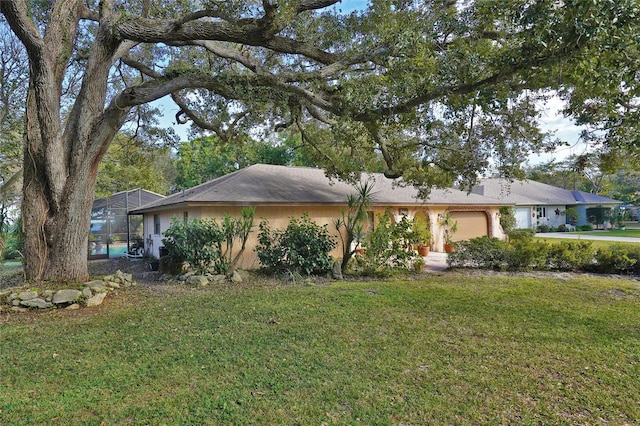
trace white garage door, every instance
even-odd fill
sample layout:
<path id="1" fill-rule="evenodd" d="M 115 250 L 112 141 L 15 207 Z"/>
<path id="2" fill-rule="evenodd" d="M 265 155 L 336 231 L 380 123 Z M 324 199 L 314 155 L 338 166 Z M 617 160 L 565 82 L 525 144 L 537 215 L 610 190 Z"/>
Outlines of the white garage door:
<path id="1" fill-rule="evenodd" d="M 457 241 L 466 240 L 483 236 L 488 236 L 488 229 L 487 216 L 485 212 L 469 211 L 471 212 L 451 212 L 451 217 L 453 221 L 457 221 L 458 227 L 457 232 L 452 235 L 452 240 Z"/>
<path id="2" fill-rule="evenodd" d="M 517 220 L 516 228 L 530 228 L 531 226 L 531 222 L 530 209 L 528 208 L 517 208 L 516 211 L 516 222 Z"/>

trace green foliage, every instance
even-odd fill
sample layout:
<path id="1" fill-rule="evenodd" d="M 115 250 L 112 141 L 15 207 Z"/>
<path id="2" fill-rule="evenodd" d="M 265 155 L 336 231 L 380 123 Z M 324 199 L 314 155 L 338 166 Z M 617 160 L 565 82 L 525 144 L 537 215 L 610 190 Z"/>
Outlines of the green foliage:
<path id="1" fill-rule="evenodd" d="M 413 262 L 419 258 L 413 247 L 416 242 L 413 230 L 413 223 L 404 216 L 399 222 L 392 222 L 391 212 L 388 210 L 383 214 L 378 216 L 378 222 L 374 230 L 368 233 L 365 238 L 366 252 L 357 266 L 363 274 L 370 276 L 388 276 L 394 268 L 408 268 Z"/>
<path id="2" fill-rule="evenodd" d="M 597 207 L 586 208 L 587 219 L 589 223 L 595 225 L 597 229 L 598 227 L 611 219 L 612 213 L 612 208 L 599 206 Z"/>
<path id="3" fill-rule="evenodd" d="M 431 245 L 431 232 L 429 224 L 425 215 L 416 215 L 413 220 L 412 228 L 413 236 L 416 244 L 421 245 Z"/>
<path id="4" fill-rule="evenodd" d="M 181 144 L 178 148 L 175 164 L 177 171 L 175 185 L 177 189 L 187 189 L 207 181 L 246 167 L 253 164 L 296 165 L 311 165 L 304 155 L 302 150 L 294 150 L 296 139 L 290 138 L 273 142 L 260 142 L 248 137 L 238 137 L 231 141 L 222 141 L 217 135 L 197 138 Z"/>
<path id="5" fill-rule="evenodd" d="M 510 244 L 510 248 L 512 249 L 507 257 L 507 269 L 515 271 L 542 270 L 546 268 L 547 254 L 550 249 L 550 244 L 533 238 L 519 238 L 514 240 Z"/>
<path id="6" fill-rule="evenodd" d="M 585 225 L 580 225 L 576 227 L 576 230 L 579 231 L 593 231 L 594 229 L 594 227 L 590 224 L 583 224 Z"/>
<path id="7" fill-rule="evenodd" d="M 447 260 L 450 267 L 471 267 L 485 269 L 502 270 L 507 269 L 507 263 L 511 253 L 509 245 L 496 238 L 491 238 L 485 236 L 469 240 L 458 242 L 455 251 L 449 254 Z"/>
<path id="8" fill-rule="evenodd" d="M 449 254 L 448 260 L 449 266 L 458 268 L 469 267 L 484 269 L 515 271 L 540 270 L 549 270 L 579 272 L 594 272 L 612 274 L 627 274 L 640 275 L 640 247 L 633 244 L 616 244 L 606 247 L 595 249 L 590 241 L 562 241 L 550 243 L 545 241 L 528 237 L 512 239 L 509 243 L 489 238 L 485 236 L 457 243 L 455 252 Z"/>
<path id="9" fill-rule="evenodd" d="M 319 226 L 306 213 L 300 218 L 291 218 L 286 229 L 282 230 L 272 230 L 266 220 L 262 220 L 259 226 L 258 244 L 256 251 L 261 264 L 266 268 L 278 273 L 287 272 L 293 274 L 302 274 L 306 275 L 326 273 L 332 269 L 333 261 L 329 254 L 336 244 L 329 233 L 327 225 Z"/>
<path id="10" fill-rule="evenodd" d="M 564 213 L 568 222 L 569 223 L 575 225 L 575 223 L 579 220 L 580 216 L 577 209 L 578 208 L 572 207 L 566 209 Z"/>
<path id="11" fill-rule="evenodd" d="M 213 272 L 219 274 L 227 274 L 232 271 L 245 250 L 246 242 L 253 226 L 253 216 L 256 209 L 250 208 L 243 208 L 240 218 L 232 218 L 228 215 L 223 218 L 220 224 L 214 219 L 195 219 L 184 221 L 174 218 L 170 226 L 164 234 L 163 243 L 168 250 L 170 263 L 176 265 L 186 261 L 196 272 L 201 273 Z M 237 241 L 242 245 L 236 253 L 233 247 Z"/>
<path id="12" fill-rule="evenodd" d="M 166 147 L 160 147 L 140 142 L 125 134 L 119 134 L 113 141 L 100 165 L 96 186 L 96 197 L 108 197 L 117 192 L 140 188 L 161 194 L 169 194 L 174 178 L 174 174 L 170 156 L 170 149 Z"/>
<path id="13" fill-rule="evenodd" d="M 526 238 L 530 238 L 534 237 L 536 231 L 530 228 L 520 228 L 518 229 L 513 229 L 508 232 L 508 236 L 510 240 L 514 240 Z"/>
<path id="14" fill-rule="evenodd" d="M 604 247 L 597 250 L 596 255 L 597 271 L 602 273 L 623 274 L 628 274 L 634 271 L 634 265 L 636 265 L 640 259 L 636 256 L 635 258 L 630 256 L 630 251 L 627 245 L 613 245 L 608 247 Z"/>
<path id="15" fill-rule="evenodd" d="M 594 263 L 595 254 L 595 250 L 589 241 L 562 241 L 557 243 L 551 244 L 550 248 L 547 253 L 547 267 L 551 269 L 566 271 L 581 271 L 588 270 L 590 266 Z"/>
<path id="16" fill-rule="evenodd" d="M 343 254 L 341 266 L 342 271 L 345 271 L 347 266 L 355 251 L 360 246 L 364 234 L 363 225 L 367 219 L 367 210 L 371 203 L 371 198 L 373 194 L 373 182 L 363 182 L 355 185 L 356 193 L 348 196 L 347 201 L 347 209 L 341 210 L 341 217 L 334 220 L 333 224 L 339 235 Z"/>
<path id="17" fill-rule="evenodd" d="M 441 216 L 439 220 L 441 225 L 444 229 L 444 240 L 445 244 L 452 244 L 452 237 L 455 232 L 457 232 L 458 226 L 457 221 L 454 221 L 449 211 L 448 211 Z"/>
<path id="18" fill-rule="evenodd" d="M 509 234 L 510 231 L 514 230 L 517 225 L 517 220 L 515 214 L 515 208 L 507 206 L 503 206 L 499 208 L 500 218 L 500 224 L 502 228 L 505 233 Z"/>

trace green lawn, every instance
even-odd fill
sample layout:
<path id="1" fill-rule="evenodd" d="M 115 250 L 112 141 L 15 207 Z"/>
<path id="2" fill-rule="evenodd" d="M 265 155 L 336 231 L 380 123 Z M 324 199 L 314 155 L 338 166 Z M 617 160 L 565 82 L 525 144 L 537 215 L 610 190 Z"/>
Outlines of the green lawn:
<path id="1" fill-rule="evenodd" d="M 600 230 L 588 231 L 572 232 L 572 233 L 584 235 L 609 236 L 632 237 L 640 237 L 640 229 L 630 229 L 628 228 L 624 230 L 615 229 L 611 230 Z"/>
<path id="2" fill-rule="evenodd" d="M 640 287 L 636 281 L 578 276 L 572 280 L 500 276 L 468 276 L 452 273 L 417 281 L 336 283 L 329 286 L 304 285 L 235 289 L 195 289 L 172 293 L 143 290 L 124 291 L 94 311 L 62 311 L 26 316 L 0 314 L 0 425 L 65 424 L 211 424 L 305 424 L 415 425 L 422 424 L 627 424 L 640 422 Z"/>

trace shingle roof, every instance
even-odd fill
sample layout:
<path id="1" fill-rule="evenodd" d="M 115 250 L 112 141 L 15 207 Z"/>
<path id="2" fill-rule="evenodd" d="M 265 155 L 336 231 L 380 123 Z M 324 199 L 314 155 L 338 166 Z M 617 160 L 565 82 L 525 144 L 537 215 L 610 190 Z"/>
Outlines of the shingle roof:
<path id="1" fill-rule="evenodd" d="M 345 205 L 348 196 L 356 192 L 353 186 L 345 182 L 328 179 L 322 169 L 303 167 L 294 167 L 258 164 L 240 170 L 154 202 L 137 209 L 132 213 L 139 213 L 182 205 L 207 204 L 252 205 L 305 204 Z M 408 205 L 423 204 L 423 200 L 417 198 L 416 188 L 394 186 L 394 181 L 386 178 L 381 174 L 363 174 L 363 181 L 371 178 L 374 183 L 372 205 Z M 504 202 L 481 195 L 466 193 L 455 189 L 445 190 L 433 189 L 426 205 L 504 205 Z"/>
<path id="2" fill-rule="evenodd" d="M 478 194 L 501 200 L 518 205 L 565 205 L 588 204 L 618 204 L 621 202 L 605 197 L 580 191 L 573 191 L 534 181 L 528 180 L 522 180 L 510 181 L 503 179 L 486 179 L 481 181 L 480 185 L 473 188 L 472 192 Z"/>

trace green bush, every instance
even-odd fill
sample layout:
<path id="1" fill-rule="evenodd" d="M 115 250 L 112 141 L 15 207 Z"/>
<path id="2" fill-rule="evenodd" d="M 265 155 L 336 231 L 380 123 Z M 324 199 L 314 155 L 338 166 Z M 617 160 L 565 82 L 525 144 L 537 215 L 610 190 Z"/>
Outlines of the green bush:
<path id="1" fill-rule="evenodd" d="M 484 236 L 470 240 L 457 242 L 455 251 L 449 254 L 448 259 L 448 263 L 450 267 L 474 267 L 483 269 L 504 270 L 508 268 L 508 259 L 512 250 L 508 243 L 502 241 L 496 238 L 491 238 Z"/>
<path id="2" fill-rule="evenodd" d="M 518 229 L 514 229 L 508 232 L 508 236 L 510 241 L 526 238 L 533 238 L 535 235 L 535 230 L 534 230 L 530 228 L 520 228 Z"/>
<path id="3" fill-rule="evenodd" d="M 394 268 L 407 268 L 419 257 L 413 249 L 413 245 L 415 242 L 415 236 L 412 228 L 413 224 L 404 216 L 399 222 L 393 223 L 391 219 L 391 212 L 387 211 L 383 214 L 378 216 L 378 222 L 374 230 L 367 234 L 365 238 L 366 254 L 361 260 L 360 258 L 357 265 L 365 275 L 380 276 L 388 276 Z"/>
<path id="4" fill-rule="evenodd" d="M 598 249 L 596 253 L 596 271 L 600 273 L 613 274 L 628 274 L 634 272 L 634 267 L 638 262 L 638 258 L 631 257 L 627 245 L 617 244 Z"/>
<path id="5" fill-rule="evenodd" d="M 328 255 L 336 245 L 335 240 L 330 236 L 327 225 L 319 226 L 309 218 L 306 212 L 300 219 L 291 218 L 289 224 L 285 230 L 272 230 L 266 220 L 261 221 L 259 228 L 258 245 L 255 250 L 263 267 L 279 273 L 285 272 L 308 275 L 325 273 L 331 270 L 333 259 Z"/>
<path id="6" fill-rule="evenodd" d="M 244 252 L 247 239 L 253 225 L 254 208 L 244 208 L 242 212 L 242 217 L 237 219 L 225 216 L 219 225 L 215 219 L 196 219 L 184 221 L 174 218 L 169 228 L 164 233 L 165 237 L 162 241 L 167 250 L 170 264 L 178 265 L 185 261 L 198 273 L 204 273 L 211 272 L 219 274 L 227 274 L 232 271 Z M 237 240 L 241 245 L 239 250 L 234 253 L 234 247 Z"/>
<path id="7" fill-rule="evenodd" d="M 448 262 L 451 267 L 472 267 L 484 269 L 515 271 L 540 270 L 550 270 L 575 272 L 588 271 L 612 274 L 627 274 L 640 275 L 640 245 L 619 244 L 595 250 L 590 241 L 563 241 L 552 243 L 528 237 L 515 238 L 508 243 L 486 236 L 456 243 L 456 251 L 448 255 Z"/>
<path id="8" fill-rule="evenodd" d="M 508 269 L 514 271 L 541 270 L 546 268 L 547 254 L 550 248 L 550 244 L 533 238 L 523 238 L 511 242 L 511 246 L 512 250 L 507 260 Z"/>
<path id="9" fill-rule="evenodd" d="M 547 264 L 548 268 L 563 271 L 579 271 L 588 269 L 593 265 L 596 253 L 592 246 L 591 242 L 585 241 L 562 241 L 551 245 L 547 255 Z"/>
<path id="10" fill-rule="evenodd" d="M 594 227 L 590 224 L 583 224 L 585 225 L 580 225 L 576 227 L 576 230 L 579 231 L 593 231 L 594 229 Z"/>
<path id="11" fill-rule="evenodd" d="M 551 232 L 551 228 L 547 225 L 545 224 L 538 225 L 537 232 L 542 233 L 546 233 Z"/>

